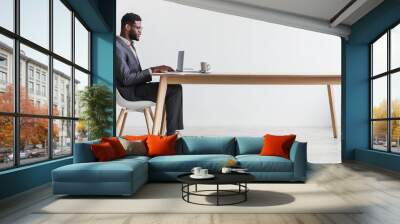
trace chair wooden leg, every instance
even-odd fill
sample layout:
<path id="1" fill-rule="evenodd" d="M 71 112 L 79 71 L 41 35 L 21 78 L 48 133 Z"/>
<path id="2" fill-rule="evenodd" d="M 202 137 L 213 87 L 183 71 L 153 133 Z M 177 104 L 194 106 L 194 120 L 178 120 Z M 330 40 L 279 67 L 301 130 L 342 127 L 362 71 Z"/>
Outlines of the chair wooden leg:
<path id="1" fill-rule="evenodd" d="M 162 116 L 161 132 L 161 135 L 166 135 L 166 131 L 167 133 L 166 128 L 167 123 L 166 120 L 166 111 L 164 106 L 163 118 Z"/>
<path id="2" fill-rule="evenodd" d="M 125 125 L 126 120 L 128 112 L 129 111 L 125 110 L 123 115 L 122 122 L 120 129 L 120 133 L 119 131 L 118 136 L 121 136 L 123 132 Z"/>
<path id="3" fill-rule="evenodd" d="M 151 134 L 152 128 L 152 124 L 153 126 L 152 121 L 154 119 L 152 119 L 150 111 L 151 111 L 151 108 L 147 107 L 149 108 L 145 108 L 144 111 L 144 113 L 146 124 L 148 134 Z"/>
<path id="4" fill-rule="evenodd" d="M 121 126 L 122 118 L 124 114 L 126 109 L 125 108 L 121 108 L 120 112 L 119 110 L 118 118 L 116 124 L 117 135 L 118 137 L 121 131 Z"/>
<path id="5" fill-rule="evenodd" d="M 335 108 L 334 106 L 333 95 L 333 91 L 331 85 L 327 85 L 328 97 L 330 112 L 331 118 L 331 122 L 333 134 L 334 139 L 335 137 L 336 139 L 338 135 L 337 133 L 336 116 Z"/>
<path id="6" fill-rule="evenodd" d="M 150 106 L 149 111 L 150 115 L 153 122 L 154 122 L 154 117 L 155 119 L 154 114 L 152 109 Z"/>

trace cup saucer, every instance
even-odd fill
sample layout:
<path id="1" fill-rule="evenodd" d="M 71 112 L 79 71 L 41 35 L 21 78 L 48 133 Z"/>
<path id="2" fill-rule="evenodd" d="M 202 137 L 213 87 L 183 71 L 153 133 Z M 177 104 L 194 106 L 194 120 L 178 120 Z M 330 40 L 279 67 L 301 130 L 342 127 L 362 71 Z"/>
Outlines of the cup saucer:
<path id="1" fill-rule="evenodd" d="M 192 174 L 191 173 L 190 178 L 197 179 L 210 179 L 216 177 L 212 174 L 202 175 L 196 175 Z"/>

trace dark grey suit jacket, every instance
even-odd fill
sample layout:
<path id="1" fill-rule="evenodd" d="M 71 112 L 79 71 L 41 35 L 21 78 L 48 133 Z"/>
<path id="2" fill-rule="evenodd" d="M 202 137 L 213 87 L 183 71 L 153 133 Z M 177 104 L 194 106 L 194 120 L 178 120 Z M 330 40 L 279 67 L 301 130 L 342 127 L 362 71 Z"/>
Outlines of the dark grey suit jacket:
<path id="1" fill-rule="evenodd" d="M 149 69 L 142 70 L 140 63 L 134 55 L 130 48 L 120 37 L 116 37 L 116 54 L 117 58 L 116 63 L 116 86 L 124 98 L 131 101 L 140 100 L 139 98 L 135 96 L 135 86 L 151 81 L 152 77 Z"/>

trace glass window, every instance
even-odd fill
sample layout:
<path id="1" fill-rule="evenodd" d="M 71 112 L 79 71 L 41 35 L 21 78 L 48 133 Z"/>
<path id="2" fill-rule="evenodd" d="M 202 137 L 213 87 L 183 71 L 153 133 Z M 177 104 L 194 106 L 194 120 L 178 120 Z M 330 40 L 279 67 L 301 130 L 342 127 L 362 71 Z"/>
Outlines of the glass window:
<path id="1" fill-rule="evenodd" d="M 49 158 L 48 147 L 48 119 L 39 118 L 21 117 L 20 120 L 20 153 L 19 151 L 20 158 L 20 164 L 26 164 L 38 162 L 43 160 L 47 160 Z"/>
<path id="2" fill-rule="evenodd" d="M 86 125 L 81 124 L 77 127 L 73 111 L 77 111 L 76 116 L 80 116 L 79 99 L 79 94 L 89 83 L 90 71 L 90 33 L 78 19 L 73 17 L 74 13 L 68 5 L 68 1 L 60 0 L 0 0 L 0 112 L 12 113 L 0 115 L 0 170 L 47 160 L 53 156 L 54 158 L 72 155 L 74 138 L 87 140 L 87 132 Z M 19 43 L 19 49 L 16 53 L 19 59 L 19 74 L 15 74 L 14 41 Z M 15 76 L 19 81 L 19 99 L 15 101 Z M 19 3 L 19 12 L 20 18 L 15 18 L 15 2 Z M 53 53 L 59 55 L 67 61 L 59 61 L 52 57 Z M 13 133 L 15 121 L 19 121 L 18 133 Z M 14 112 L 15 102 L 19 103 L 19 113 Z M 13 32 L 13 38 L 9 38 L 8 31 Z M 76 79 L 72 79 L 73 70 L 76 72 Z M 53 108 L 53 113 L 49 115 L 49 106 Z M 53 80 L 52 89 L 50 89 L 50 78 Z M 50 97 L 53 99 L 53 105 L 49 105 Z M 76 108 L 72 102 L 76 99 Z M 13 30 L 20 30 L 19 35 Z M 34 115 L 45 115 L 39 118 Z M 48 133 L 50 126 L 53 132 Z M 50 18 L 50 10 L 52 10 L 52 18 Z M 52 50 L 49 43 L 53 43 Z M 13 145 L 15 141 L 20 145 Z M 76 47 L 71 46 L 73 41 Z M 20 160 L 13 158 L 18 156 Z M 13 23 L 19 21 L 18 25 Z M 49 63 L 50 59 L 54 63 Z M 74 132 L 79 129 L 79 133 Z M 9 30 L 4 33 L 5 29 Z"/>
<path id="3" fill-rule="evenodd" d="M 397 25 L 396 27 L 392 29 L 391 34 L 391 69 L 395 69 L 400 67 L 400 25 Z"/>
<path id="4" fill-rule="evenodd" d="M 0 15 L 0 26 L 11 31 L 15 30 L 14 29 L 13 26 L 14 26 L 13 22 L 14 16 L 14 0 L 1 0 Z"/>
<path id="5" fill-rule="evenodd" d="M 86 69 L 89 69 L 89 33 L 86 29 L 76 17 L 75 20 L 75 63 Z"/>
<path id="6" fill-rule="evenodd" d="M 13 43 L 12 39 L 10 39 L 0 34 L 0 93 L 0 112 L 14 112 L 14 86 L 13 77 L 14 75 L 12 67 L 11 60 L 13 57 Z M 1 8 L 0 11 L 1 13 Z"/>
<path id="7" fill-rule="evenodd" d="M 83 142 L 88 140 L 88 130 L 86 122 L 83 120 L 77 120 L 79 121 L 75 121 L 75 142 Z"/>
<path id="8" fill-rule="evenodd" d="M 391 75 L 391 117 L 394 118 L 400 118 L 400 72 L 396 73 Z"/>
<path id="9" fill-rule="evenodd" d="M 34 86 L 33 82 L 29 81 L 28 84 L 29 94 L 33 94 L 34 92 Z"/>
<path id="10" fill-rule="evenodd" d="M 72 21 L 71 23 L 72 16 L 72 12 L 59 0 L 53 0 L 53 39 L 54 37 L 53 44 L 53 48 L 54 52 L 67 59 L 71 61 L 71 51 L 72 45 L 71 41 L 72 35 Z"/>
<path id="11" fill-rule="evenodd" d="M 372 86 L 373 97 L 372 102 L 373 100 L 373 114 L 372 118 L 376 119 L 377 118 L 387 118 L 387 77 L 385 76 L 386 77 L 382 77 L 375 79 L 373 79 L 373 88 Z"/>
<path id="12" fill-rule="evenodd" d="M 29 79 L 32 79 L 33 81 L 34 77 L 34 71 L 32 70 L 34 70 L 32 66 L 29 66 L 28 75 L 29 73 Z"/>
<path id="13" fill-rule="evenodd" d="M 391 151 L 396 153 L 400 153 L 400 120 L 392 120 L 391 123 Z"/>
<path id="14" fill-rule="evenodd" d="M 0 170 L 7 168 L 12 167 L 14 163 L 13 140 L 14 135 L 13 132 L 14 127 L 13 124 L 13 117 L 9 116 L 0 116 L 0 166 Z"/>
<path id="15" fill-rule="evenodd" d="M 42 96 L 46 96 L 46 86 L 42 86 Z"/>
<path id="16" fill-rule="evenodd" d="M 62 120 L 56 119 L 58 120 L 53 120 L 53 156 L 55 157 L 59 157 L 69 155 L 73 154 L 72 153 L 72 121 L 70 120 Z"/>
<path id="17" fill-rule="evenodd" d="M 399 143 L 400 129 L 399 125 L 400 119 L 400 74 L 397 70 L 400 66 L 400 25 L 398 25 L 389 32 L 388 31 L 371 45 L 372 62 L 371 81 L 371 96 L 372 112 L 371 116 L 372 148 L 377 150 L 381 150 L 396 153 L 400 153 L 400 141 Z M 390 39 L 391 43 L 388 47 L 387 40 Z M 387 62 L 390 62 L 391 66 L 388 69 Z M 388 111 L 388 102 L 390 106 L 390 111 Z M 390 33 L 390 38 L 387 37 Z M 373 76 L 381 74 L 379 76 Z M 387 54 L 389 51 L 390 55 Z"/>
<path id="18" fill-rule="evenodd" d="M 29 66 L 34 67 L 37 73 L 37 78 L 40 83 L 41 71 L 42 71 L 48 74 L 48 56 L 33 49 L 21 44 L 20 78 L 21 82 L 20 93 L 20 107 L 21 113 L 30 114 L 39 114 L 44 115 L 48 114 L 48 98 L 46 92 L 44 95 L 39 83 L 36 84 L 36 88 L 35 93 L 30 95 L 26 88 L 26 69 L 26 64 L 29 60 Z M 32 105 L 29 100 L 34 99 L 42 101 L 41 105 Z M 45 84 L 48 86 L 47 75 L 45 75 L 46 79 Z"/>
<path id="19" fill-rule="evenodd" d="M 373 121 L 372 124 L 372 133 L 373 133 L 372 137 L 373 145 L 373 149 L 384 151 L 387 151 L 387 123 L 389 122 L 385 121 Z"/>
<path id="20" fill-rule="evenodd" d="M 81 70 L 76 69 L 75 72 L 75 117 L 79 117 L 81 113 L 80 102 L 80 95 L 83 90 L 89 85 L 89 75 L 80 71 Z"/>
<path id="21" fill-rule="evenodd" d="M 20 32 L 22 36 L 39 45 L 45 48 L 48 48 L 49 44 L 49 0 L 34 0 L 36 1 L 28 0 L 20 0 Z"/>
<path id="22" fill-rule="evenodd" d="M 373 53 L 372 60 L 373 76 L 383 73 L 387 71 L 387 34 L 385 34 L 376 41 L 372 46 L 372 51 Z"/>
<path id="23" fill-rule="evenodd" d="M 59 61 L 54 59 L 53 62 L 53 68 L 54 66 L 53 73 L 54 80 L 53 87 L 55 93 L 57 93 L 53 95 L 54 98 L 53 103 L 59 103 L 58 100 L 59 94 L 58 90 L 60 90 L 61 98 L 62 102 L 64 102 L 64 98 L 66 95 L 67 99 L 65 114 L 61 114 L 60 107 L 62 105 L 53 105 L 53 114 L 56 115 L 60 115 L 66 117 L 72 117 L 72 93 L 71 89 L 66 89 L 62 86 L 66 83 L 72 83 L 72 77 L 71 73 L 72 71 L 71 66 L 65 64 Z"/>
<path id="24" fill-rule="evenodd" d="M 7 68 L 8 62 L 7 55 L 2 53 L 0 53 L 0 68 Z"/>

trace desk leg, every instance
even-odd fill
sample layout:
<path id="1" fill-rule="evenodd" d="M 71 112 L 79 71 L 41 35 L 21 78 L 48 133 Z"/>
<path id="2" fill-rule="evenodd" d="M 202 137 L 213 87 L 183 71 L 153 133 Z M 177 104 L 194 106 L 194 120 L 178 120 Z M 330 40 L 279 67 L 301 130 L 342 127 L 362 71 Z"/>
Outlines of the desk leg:
<path id="1" fill-rule="evenodd" d="M 160 81 L 158 89 L 157 100 L 156 104 L 154 121 L 153 126 L 153 132 L 152 130 L 153 135 L 160 135 L 161 133 L 161 124 L 163 117 L 163 113 L 164 109 L 165 99 L 167 88 L 167 76 L 161 76 L 160 79 Z"/>
<path id="2" fill-rule="evenodd" d="M 331 118 L 331 122 L 333 133 L 333 137 L 336 138 L 337 138 L 337 133 L 336 118 L 336 114 L 334 105 L 333 96 L 333 91 L 331 85 L 327 85 L 328 96 L 329 102 L 330 112 Z"/>

